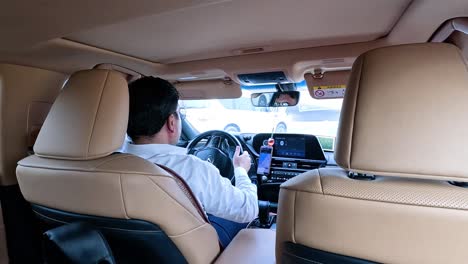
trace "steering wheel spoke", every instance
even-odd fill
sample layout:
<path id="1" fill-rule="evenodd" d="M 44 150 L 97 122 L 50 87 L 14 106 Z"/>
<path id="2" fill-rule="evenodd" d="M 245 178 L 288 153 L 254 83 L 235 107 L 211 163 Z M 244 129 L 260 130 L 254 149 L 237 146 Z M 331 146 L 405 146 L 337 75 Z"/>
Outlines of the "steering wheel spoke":
<path id="1" fill-rule="evenodd" d="M 187 147 L 188 151 L 187 152 L 211 163 L 218 168 L 222 175 L 232 181 L 234 177 L 234 169 L 232 161 L 235 149 L 235 147 L 239 146 L 242 153 L 242 147 L 238 139 L 234 136 L 224 131 L 216 130 L 208 131 L 201 134 L 191 141 Z M 206 144 L 200 144 L 201 140 L 206 140 Z"/>
<path id="2" fill-rule="evenodd" d="M 187 150 L 187 154 L 192 155 L 196 155 L 196 153 L 200 150 L 198 148 L 195 148 Z"/>
<path id="3" fill-rule="evenodd" d="M 212 135 L 208 140 L 206 144 L 206 147 L 219 148 L 217 149 L 221 148 L 222 144 L 222 139 L 221 137 L 217 135 Z"/>

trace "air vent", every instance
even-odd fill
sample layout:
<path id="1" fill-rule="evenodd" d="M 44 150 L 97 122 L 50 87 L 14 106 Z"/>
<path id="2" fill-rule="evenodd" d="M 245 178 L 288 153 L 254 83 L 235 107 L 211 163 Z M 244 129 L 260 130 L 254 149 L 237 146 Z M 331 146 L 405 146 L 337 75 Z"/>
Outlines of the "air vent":
<path id="1" fill-rule="evenodd" d="M 327 64 L 338 63 L 342 63 L 346 61 L 342 58 L 332 58 L 330 59 L 326 59 L 322 60 L 322 64 Z"/>

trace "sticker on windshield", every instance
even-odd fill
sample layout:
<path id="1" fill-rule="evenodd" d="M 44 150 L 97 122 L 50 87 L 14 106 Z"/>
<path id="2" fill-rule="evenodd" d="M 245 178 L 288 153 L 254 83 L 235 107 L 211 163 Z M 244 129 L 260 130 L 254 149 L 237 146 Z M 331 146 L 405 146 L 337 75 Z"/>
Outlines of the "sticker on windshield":
<path id="1" fill-rule="evenodd" d="M 346 85 L 324 85 L 322 86 L 313 86 L 313 97 L 316 99 L 320 99 L 339 98 L 343 98 L 345 93 Z"/>

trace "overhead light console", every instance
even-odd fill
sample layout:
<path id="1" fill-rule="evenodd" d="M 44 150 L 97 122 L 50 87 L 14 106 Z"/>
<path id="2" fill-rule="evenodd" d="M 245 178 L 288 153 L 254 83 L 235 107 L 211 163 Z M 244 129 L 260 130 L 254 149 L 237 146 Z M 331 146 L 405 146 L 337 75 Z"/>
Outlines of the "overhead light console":
<path id="1" fill-rule="evenodd" d="M 286 75 L 283 71 L 275 71 L 271 72 L 251 73 L 242 74 L 238 74 L 237 76 L 240 82 L 245 85 L 265 85 L 269 84 L 286 83 L 290 83 L 292 82 Z"/>

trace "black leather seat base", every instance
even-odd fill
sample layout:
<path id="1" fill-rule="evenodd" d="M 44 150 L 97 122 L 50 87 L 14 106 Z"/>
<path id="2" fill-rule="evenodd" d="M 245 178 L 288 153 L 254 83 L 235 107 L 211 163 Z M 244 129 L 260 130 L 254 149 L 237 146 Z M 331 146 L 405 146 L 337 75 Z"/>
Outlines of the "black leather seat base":
<path id="1" fill-rule="evenodd" d="M 163 230 L 155 224 L 140 220 L 133 220 L 109 218 L 77 214 L 53 209 L 38 205 L 32 205 L 33 210 L 38 217 L 43 232 L 69 223 L 80 222 L 89 223 L 103 234 L 109 245 L 114 255 L 116 263 L 122 264 L 129 263 L 188 263 L 179 250 Z"/>
<path id="2" fill-rule="evenodd" d="M 103 236 L 99 231 L 89 224 L 81 222 L 76 222 L 52 229 L 44 233 L 43 237 L 44 259 L 47 264 L 116 264 L 113 256 L 108 244 Z"/>
<path id="3" fill-rule="evenodd" d="M 308 264 L 312 263 L 331 264 L 375 264 L 376 262 L 369 261 L 352 257 L 340 255 L 311 248 L 302 245 L 289 242 L 284 243 L 283 251 L 281 257 L 281 263 L 290 264 Z"/>

